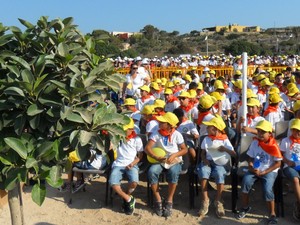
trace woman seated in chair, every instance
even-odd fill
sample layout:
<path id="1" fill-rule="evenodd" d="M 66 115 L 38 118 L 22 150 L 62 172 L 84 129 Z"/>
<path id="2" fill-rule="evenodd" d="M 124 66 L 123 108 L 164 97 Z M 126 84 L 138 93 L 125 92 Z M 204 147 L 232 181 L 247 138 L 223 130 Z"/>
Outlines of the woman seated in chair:
<path id="1" fill-rule="evenodd" d="M 151 165 L 148 171 L 148 177 L 156 202 L 154 206 L 155 213 L 159 216 L 170 217 L 173 204 L 173 198 L 177 185 L 179 177 L 182 167 L 182 163 L 176 163 L 183 159 L 181 157 L 187 153 L 187 148 L 184 142 L 183 136 L 175 129 L 179 121 L 175 114 L 168 112 L 162 116 L 159 116 L 156 118 L 159 123 L 159 130 L 151 135 L 147 144 L 145 148 L 145 152 L 152 158 L 158 162 Z M 168 194 L 163 208 L 162 199 L 159 192 L 159 187 L 158 183 L 160 175 L 165 167 L 167 170 Z M 155 148 L 160 148 L 166 153 L 165 156 L 159 156 L 152 150 Z"/>
<path id="2" fill-rule="evenodd" d="M 201 122 L 206 125 L 208 134 L 203 140 L 201 144 L 201 163 L 199 164 L 197 169 L 200 180 L 202 195 L 202 202 L 201 207 L 199 212 L 199 216 L 205 216 L 208 212 L 210 200 L 208 194 L 208 180 L 211 176 L 214 178 L 217 185 L 217 191 L 215 199 L 214 204 L 216 208 L 216 215 L 220 218 L 225 216 L 225 211 L 223 205 L 221 201 L 223 189 L 224 189 L 225 177 L 228 173 L 231 157 L 235 157 L 236 155 L 235 151 L 224 130 L 226 127 L 225 123 L 220 116 L 217 116 L 208 121 Z"/>

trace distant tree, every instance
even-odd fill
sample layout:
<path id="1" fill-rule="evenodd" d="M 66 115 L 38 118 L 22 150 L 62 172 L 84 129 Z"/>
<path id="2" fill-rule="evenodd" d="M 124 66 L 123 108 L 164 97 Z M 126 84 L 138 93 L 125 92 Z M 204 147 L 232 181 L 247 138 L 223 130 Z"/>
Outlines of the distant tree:
<path id="1" fill-rule="evenodd" d="M 218 33 L 218 34 L 223 35 L 228 31 L 228 28 L 226 27 L 222 28 L 221 28 L 219 32 Z"/>
<path id="2" fill-rule="evenodd" d="M 199 36 L 200 34 L 200 32 L 196 30 L 192 30 L 190 33 L 191 36 Z"/>
<path id="3" fill-rule="evenodd" d="M 105 39 L 109 39 L 110 37 L 110 33 L 104 30 L 93 30 L 92 34 L 90 35 L 93 36 L 95 40 L 99 39 L 103 40 Z"/>
<path id="4" fill-rule="evenodd" d="M 144 34 L 145 38 L 149 40 L 154 39 L 155 33 L 156 35 L 159 31 L 160 30 L 155 27 L 151 25 L 147 25 L 141 30 L 140 31 Z"/>
<path id="5" fill-rule="evenodd" d="M 174 31 L 169 34 L 172 36 L 178 36 L 179 34 L 179 32 L 178 31 Z"/>
<path id="6" fill-rule="evenodd" d="M 236 40 L 238 41 L 234 41 L 229 45 L 224 48 L 224 50 L 226 54 L 230 53 L 234 55 L 239 55 L 243 53 L 243 52 L 247 52 L 249 55 L 260 54 L 261 50 L 260 46 L 259 46 L 256 44 L 251 43 L 245 40 Z"/>
<path id="7" fill-rule="evenodd" d="M 230 34 L 226 37 L 228 40 L 233 40 L 238 39 L 240 35 L 235 33 L 232 33 Z"/>

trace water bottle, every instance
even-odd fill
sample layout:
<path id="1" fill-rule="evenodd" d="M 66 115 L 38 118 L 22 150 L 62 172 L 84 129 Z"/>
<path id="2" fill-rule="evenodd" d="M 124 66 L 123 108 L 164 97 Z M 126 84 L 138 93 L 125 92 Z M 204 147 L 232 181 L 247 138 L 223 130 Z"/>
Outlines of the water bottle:
<path id="1" fill-rule="evenodd" d="M 261 156 L 257 155 L 254 160 L 253 167 L 254 169 L 258 169 L 260 166 L 260 157 Z"/>
<path id="2" fill-rule="evenodd" d="M 296 153 L 292 153 L 292 155 L 291 160 L 295 162 L 295 165 L 294 169 L 298 171 L 300 171 L 300 165 L 299 158 Z"/>

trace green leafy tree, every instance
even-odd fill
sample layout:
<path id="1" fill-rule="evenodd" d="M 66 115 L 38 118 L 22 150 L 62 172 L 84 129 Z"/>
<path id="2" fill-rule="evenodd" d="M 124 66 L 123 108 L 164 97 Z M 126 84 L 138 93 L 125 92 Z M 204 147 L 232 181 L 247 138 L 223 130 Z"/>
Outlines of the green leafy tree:
<path id="1" fill-rule="evenodd" d="M 109 101 L 108 89 L 117 91 L 124 80 L 120 74 L 115 74 L 112 63 L 97 55 L 93 38 L 89 36 L 83 36 L 73 23 L 73 18 L 57 19 L 48 22 L 48 17 L 41 17 L 35 26 L 26 20 L 18 19 L 25 27 L 24 31 L 17 27 L 10 27 L 0 26 L 0 111 L 1 115 L 0 124 L 0 188 L 8 191 L 9 201 L 12 217 L 12 224 L 23 224 L 22 219 L 22 210 L 17 210 L 16 203 L 21 196 L 19 182 L 27 182 L 27 175 L 31 174 L 36 182 L 32 190 L 32 200 L 40 206 L 46 197 L 46 187 L 41 180 L 45 180 L 51 186 L 56 188 L 63 184 L 61 176 L 67 153 L 75 149 L 80 157 L 84 159 L 91 146 L 100 151 L 104 150 L 104 138 L 99 132 L 103 130 L 107 131 L 113 143 L 117 144 L 125 135 L 122 126 L 128 122 L 128 118 L 117 113 L 115 105 Z M 90 102 L 98 102 L 98 107 L 91 107 Z M 14 215 L 19 212 L 21 215 Z"/>

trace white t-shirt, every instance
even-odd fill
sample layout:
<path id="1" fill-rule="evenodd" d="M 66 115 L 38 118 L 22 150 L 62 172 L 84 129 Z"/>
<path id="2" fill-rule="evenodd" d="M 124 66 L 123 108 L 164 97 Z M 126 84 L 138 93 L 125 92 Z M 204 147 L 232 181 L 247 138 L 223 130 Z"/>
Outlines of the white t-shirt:
<path id="1" fill-rule="evenodd" d="M 146 105 L 150 105 L 154 104 L 155 99 L 154 96 L 151 95 L 150 97 L 144 100 L 144 103 L 141 98 L 137 99 L 136 102 L 136 108 L 140 111 L 142 111 L 144 106 Z"/>
<path id="2" fill-rule="evenodd" d="M 204 138 L 201 144 L 201 149 L 205 150 L 206 152 L 206 159 L 208 160 L 212 160 L 212 156 L 210 154 L 208 150 L 208 148 L 214 145 L 219 146 L 224 146 L 224 147 L 233 151 L 234 149 L 229 139 L 221 140 L 213 140 L 209 137 L 208 136 Z"/>
<path id="3" fill-rule="evenodd" d="M 165 107 L 165 111 L 168 112 L 174 112 L 172 111 L 180 106 L 180 105 L 179 101 L 172 101 L 174 102 L 170 102 L 166 103 Z"/>
<path id="4" fill-rule="evenodd" d="M 156 144 L 152 147 L 158 147 L 164 149 L 166 152 L 168 158 L 168 155 L 175 153 L 179 151 L 179 147 L 178 146 L 184 143 L 184 140 L 182 135 L 176 129 L 171 136 L 171 141 L 169 141 L 168 137 L 166 137 L 162 136 L 159 132 L 154 132 L 156 133 L 151 134 L 149 139 L 153 140 L 155 143 Z"/>
<path id="5" fill-rule="evenodd" d="M 159 129 L 159 122 L 155 120 L 153 120 L 149 121 L 146 125 L 146 133 L 154 133 L 158 131 Z"/>
<path id="6" fill-rule="evenodd" d="M 300 144 L 296 143 L 295 142 L 292 146 L 292 142 L 290 138 L 289 137 L 291 136 L 289 136 L 283 139 L 282 140 L 280 144 L 280 150 L 285 153 L 284 154 L 285 158 L 289 160 L 292 160 L 292 154 L 296 154 L 298 158 L 299 159 L 300 159 Z M 284 168 L 289 166 L 285 163 L 284 164 Z M 298 166 L 300 162 L 299 160 L 298 164 L 295 165 Z"/>
<path id="7" fill-rule="evenodd" d="M 127 142 L 123 141 L 121 143 L 117 148 L 117 157 L 115 161 L 113 162 L 112 167 L 119 166 L 124 167 L 128 165 L 133 162 L 138 153 L 143 151 L 143 144 L 141 138 L 137 136 L 137 137 L 131 139 Z"/>
<path id="8" fill-rule="evenodd" d="M 283 115 L 280 110 L 280 108 L 278 108 L 278 111 L 269 113 L 269 114 L 265 116 L 265 119 L 271 123 L 272 124 L 272 128 L 275 129 L 275 123 L 280 122 L 278 121 L 283 121 L 284 119 Z"/>
<path id="9" fill-rule="evenodd" d="M 266 152 L 258 145 L 258 141 L 257 140 L 253 140 L 247 152 L 247 156 L 248 154 L 250 157 L 255 159 L 258 155 L 260 162 L 260 166 L 257 168 L 261 171 L 264 171 L 273 165 L 275 161 L 281 161 L 282 159 L 283 158 L 278 158 L 270 155 Z M 273 171 L 273 172 L 277 172 L 279 168 L 278 168 L 274 170 Z"/>
<path id="10" fill-rule="evenodd" d="M 132 84 L 132 88 L 130 89 L 126 88 L 125 94 L 127 95 L 131 95 L 132 96 L 136 95 L 137 92 L 138 94 L 137 96 L 141 95 L 139 94 L 140 92 L 139 87 L 143 86 L 144 84 L 144 79 L 147 77 L 146 74 L 140 74 L 138 73 L 136 77 L 133 79 L 131 78 L 131 74 L 127 74 L 125 78 L 126 78 L 126 83 L 130 83 Z"/>
<path id="11" fill-rule="evenodd" d="M 183 122 L 177 127 L 177 131 L 181 132 L 179 133 L 190 134 L 188 135 L 194 134 L 199 135 L 199 133 L 193 122 L 191 120 L 187 120 Z M 194 142 L 192 138 L 188 137 L 187 136 L 187 141 L 191 141 L 194 145 Z"/>

